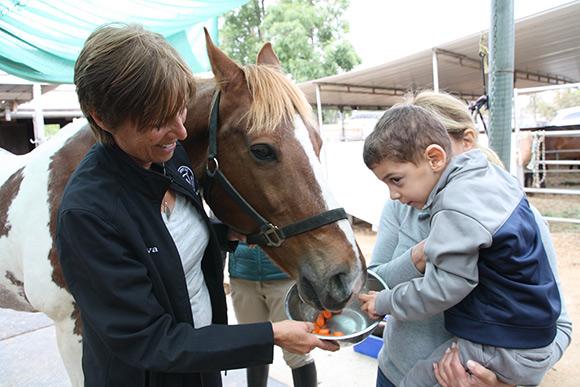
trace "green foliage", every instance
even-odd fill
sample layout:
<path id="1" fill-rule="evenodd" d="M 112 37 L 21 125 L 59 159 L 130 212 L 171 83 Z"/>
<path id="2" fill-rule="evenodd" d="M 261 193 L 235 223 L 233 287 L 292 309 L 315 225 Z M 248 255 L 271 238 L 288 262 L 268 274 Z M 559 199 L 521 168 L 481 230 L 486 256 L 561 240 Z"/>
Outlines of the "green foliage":
<path id="1" fill-rule="evenodd" d="M 264 1 L 252 0 L 239 9 L 227 14 L 221 33 L 222 47 L 226 53 L 240 63 L 253 63 L 260 48 L 265 41 L 271 42 L 285 70 L 292 75 L 295 80 L 300 81 L 317 78 L 350 70 L 361 61 L 352 46 L 343 36 L 348 32 L 349 25 L 342 17 L 348 5 L 348 0 L 325 0 L 321 1 L 305 0 L 281 0 L 264 8 Z"/>
<path id="2" fill-rule="evenodd" d="M 580 106 L 580 89 L 566 89 L 557 93 L 554 99 L 555 105 L 560 109 L 571 107 Z"/>
<path id="3" fill-rule="evenodd" d="M 57 133 L 60 129 L 60 125 L 58 124 L 45 124 L 44 127 L 44 133 L 47 139 L 51 137 Z"/>
<path id="4" fill-rule="evenodd" d="M 580 106 L 580 90 L 576 88 L 572 89 L 566 89 L 548 92 L 544 97 L 540 94 L 531 96 L 529 103 L 526 107 L 526 111 L 536 117 L 542 117 L 547 121 L 548 121 L 554 118 L 559 110 L 570 107 Z"/>
<path id="5" fill-rule="evenodd" d="M 226 14 L 223 27 L 219 30 L 220 36 L 220 46 L 227 54 L 239 63 L 253 63 L 260 48 L 263 42 L 263 38 L 261 26 L 265 11 L 263 1 L 251 0 L 243 6 Z"/>

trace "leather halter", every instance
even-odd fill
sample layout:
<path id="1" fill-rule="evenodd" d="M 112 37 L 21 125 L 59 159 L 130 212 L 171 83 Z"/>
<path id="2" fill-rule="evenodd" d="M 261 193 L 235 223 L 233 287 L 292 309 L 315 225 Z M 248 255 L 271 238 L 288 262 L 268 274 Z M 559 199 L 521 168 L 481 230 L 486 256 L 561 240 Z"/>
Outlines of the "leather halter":
<path id="1" fill-rule="evenodd" d="M 237 203 L 239 207 L 259 225 L 259 232 L 254 234 L 247 235 L 247 243 L 252 244 L 263 245 L 271 247 L 279 247 L 287 238 L 310 231 L 323 226 L 343 219 L 347 219 L 347 214 L 343 208 L 336 208 L 296 222 L 284 227 L 278 227 L 267 220 L 256 211 L 240 194 L 222 172 L 219 167 L 217 155 L 217 133 L 219 117 L 219 111 L 220 91 L 216 91 L 212 99 L 209 128 L 209 146 L 208 161 L 206 167 L 206 176 L 204 184 L 204 197 L 209 203 L 209 193 L 211 185 L 214 180 L 218 182 L 233 201 Z"/>

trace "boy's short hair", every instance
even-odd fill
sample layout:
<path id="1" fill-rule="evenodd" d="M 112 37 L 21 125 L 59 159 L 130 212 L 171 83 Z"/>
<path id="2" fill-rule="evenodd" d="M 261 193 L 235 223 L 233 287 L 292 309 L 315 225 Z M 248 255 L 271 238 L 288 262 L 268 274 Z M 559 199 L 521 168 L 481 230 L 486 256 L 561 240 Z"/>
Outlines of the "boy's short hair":
<path id="1" fill-rule="evenodd" d="M 111 131 L 128 121 L 136 125 L 138 130 L 145 130 L 163 125 L 181 112 L 195 95 L 195 81 L 191 72 L 187 65 L 177 52 L 161 35 L 145 30 L 141 25 L 109 24 L 96 29 L 87 39 L 74 66 L 74 79 L 81 109 L 88 120 L 98 142 L 113 143 L 112 136 L 106 131 L 99 127 L 89 114 L 94 113 Z"/>
<path id="2" fill-rule="evenodd" d="M 440 145 L 450 156 L 451 152 L 451 141 L 446 129 L 438 118 L 433 114 L 421 107 L 407 104 L 403 104 L 394 106 L 385 112 L 376 125 L 373 131 L 365 140 L 363 155 L 364 161 L 368 168 L 372 168 L 384 160 L 389 160 L 400 163 L 410 162 L 416 165 L 422 160 L 425 149 L 432 144 Z"/>

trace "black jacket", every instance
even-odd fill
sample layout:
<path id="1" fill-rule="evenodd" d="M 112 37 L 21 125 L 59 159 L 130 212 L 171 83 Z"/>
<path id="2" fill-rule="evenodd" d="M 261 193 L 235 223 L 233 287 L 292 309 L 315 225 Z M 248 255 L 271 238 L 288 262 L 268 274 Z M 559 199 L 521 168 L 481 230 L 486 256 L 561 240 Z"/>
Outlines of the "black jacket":
<path id="1" fill-rule="evenodd" d="M 150 170 L 143 169 L 117 147 L 96 144 L 89 152 L 76 169 L 65 190 L 60 209 L 57 230 L 57 246 L 64 276 L 81 314 L 83 326 L 83 368 L 86 386 L 104 387 L 151 386 L 221 386 L 219 370 L 248 367 L 273 362 L 273 333 L 270 323 L 227 326 L 226 302 L 223 287 L 223 262 L 215 231 L 211 226 L 193 186 L 190 163 L 181 146 L 177 147 L 174 157 L 165 164 L 165 173 L 155 164 Z M 210 228 L 210 240 L 202 261 L 202 268 L 212 303 L 213 325 L 194 330 L 190 304 L 180 257 L 172 238 L 164 225 L 160 212 L 161 199 L 168 187 L 188 198 L 198 210 Z"/>

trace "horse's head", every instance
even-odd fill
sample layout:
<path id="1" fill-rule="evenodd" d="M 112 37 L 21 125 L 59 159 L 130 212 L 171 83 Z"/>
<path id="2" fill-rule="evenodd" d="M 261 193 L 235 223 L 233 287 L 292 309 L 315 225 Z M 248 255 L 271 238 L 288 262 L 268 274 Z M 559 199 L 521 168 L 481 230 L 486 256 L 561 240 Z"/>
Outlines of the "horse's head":
<path id="1" fill-rule="evenodd" d="M 353 231 L 343 211 L 334 200 L 325 181 L 319 157 L 322 141 L 311 121 L 312 112 L 302 93 L 282 72 L 278 59 L 269 43 L 265 44 L 258 56 L 256 65 L 239 66 L 213 44 L 206 33 L 207 48 L 220 99 L 213 103 L 214 114 L 220 119 L 212 124 L 215 126 L 217 150 L 212 151 L 211 133 L 208 169 L 210 177 L 206 176 L 206 200 L 219 219 L 246 235 L 253 235 L 272 259 L 298 282 L 298 288 L 303 299 L 316 307 L 337 310 L 343 307 L 354 292 L 360 290 L 366 276 L 364 260 L 355 240 Z M 226 179 L 243 200 L 238 199 L 223 186 Z M 199 95 L 196 103 L 209 100 L 207 95 Z"/>

